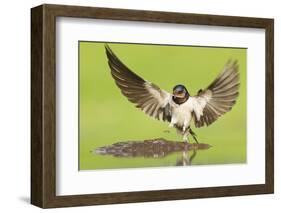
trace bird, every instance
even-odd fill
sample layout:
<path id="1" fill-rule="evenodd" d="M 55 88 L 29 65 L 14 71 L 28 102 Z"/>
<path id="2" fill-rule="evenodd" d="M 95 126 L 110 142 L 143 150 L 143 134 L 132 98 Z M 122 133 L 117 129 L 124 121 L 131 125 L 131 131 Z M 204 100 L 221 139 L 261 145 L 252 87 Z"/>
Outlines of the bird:
<path id="1" fill-rule="evenodd" d="M 112 76 L 117 86 L 123 95 L 138 108 L 151 117 L 160 121 L 169 122 L 169 127 L 174 127 L 179 134 L 183 136 L 183 141 L 189 144 L 189 140 L 188 136 L 191 135 L 195 142 L 199 143 L 197 136 L 194 131 L 190 127 L 193 121 L 196 128 L 206 127 L 210 125 L 227 112 L 231 111 L 232 108 L 236 102 L 239 95 L 240 79 L 238 60 L 228 60 L 223 69 L 211 83 L 204 89 L 198 90 L 197 94 L 193 96 L 191 95 L 183 84 L 179 84 L 173 87 L 172 94 L 162 89 L 155 84 L 144 79 L 129 68 L 122 62 L 107 44 L 105 44 L 105 49 L 108 65 Z"/>

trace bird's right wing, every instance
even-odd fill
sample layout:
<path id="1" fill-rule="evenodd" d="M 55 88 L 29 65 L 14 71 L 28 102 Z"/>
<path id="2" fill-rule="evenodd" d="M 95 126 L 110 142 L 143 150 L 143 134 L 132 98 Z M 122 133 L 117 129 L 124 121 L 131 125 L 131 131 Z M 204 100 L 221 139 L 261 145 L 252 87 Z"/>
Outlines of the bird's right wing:
<path id="1" fill-rule="evenodd" d="M 207 126 L 211 124 L 215 121 L 221 116 L 227 112 L 231 110 L 236 101 L 239 94 L 239 85 L 240 87 L 238 67 L 237 61 L 231 62 L 230 60 L 225 66 L 223 70 L 213 82 L 205 89 L 198 92 L 197 96 L 193 97 L 194 103 L 194 111 L 193 115 L 196 128 L 197 127 L 201 127 L 205 125 Z"/>
<path id="2" fill-rule="evenodd" d="M 159 120 L 166 121 L 171 121 L 171 108 L 169 103 L 171 99 L 171 94 L 161 89 L 156 85 L 152 83 L 145 80 L 133 72 L 124 64 L 123 64 L 110 48 L 108 45 L 105 45 L 107 58 L 108 58 L 108 63 L 111 70 L 111 74 L 114 79 L 116 84 L 120 89 L 123 95 L 126 96 L 129 101 L 133 103 L 144 112 L 150 116 Z"/>

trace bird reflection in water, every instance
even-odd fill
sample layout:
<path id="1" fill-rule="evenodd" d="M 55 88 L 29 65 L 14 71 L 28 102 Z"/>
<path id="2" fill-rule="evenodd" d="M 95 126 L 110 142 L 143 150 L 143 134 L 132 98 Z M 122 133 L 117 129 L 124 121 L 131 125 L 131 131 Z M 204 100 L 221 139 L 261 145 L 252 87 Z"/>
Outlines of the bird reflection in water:
<path id="1" fill-rule="evenodd" d="M 125 158 L 133 158 L 137 157 L 152 158 L 158 159 L 163 158 L 173 153 L 181 153 L 181 157 L 177 158 L 176 166 L 186 166 L 191 165 L 194 158 L 196 157 L 198 150 L 205 150 L 211 147 L 209 144 L 205 144 L 201 143 L 197 144 L 183 142 L 171 141 L 161 138 L 148 140 L 140 141 L 132 141 L 120 142 L 107 146 L 100 147 L 94 150 L 94 154 L 104 155 L 108 155 L 116 157 Z"/>
<path id="2" fill-rule="evenodd" d="M 188 151 L 184 151 L 183 150 L 182 155 L 181 157 L 177 159 L 176 166 L 185 166 L 192 165 L 192 162 L 195 157 L 196 157 L 197 153 L 197 149 L 195 147 L 192 151 L 192 153 L 189 157 L 189 153 Z"/>

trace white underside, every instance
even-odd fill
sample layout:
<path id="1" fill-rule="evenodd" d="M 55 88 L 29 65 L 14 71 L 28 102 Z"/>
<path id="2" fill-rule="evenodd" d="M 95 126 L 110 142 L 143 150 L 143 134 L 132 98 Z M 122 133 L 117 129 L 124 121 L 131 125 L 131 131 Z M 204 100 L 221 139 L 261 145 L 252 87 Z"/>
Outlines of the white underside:
<path id="1" fill-rule="evenodd" d="M 203 110 L 207 102 L 197 98 L 191 97 L 189 97 L 189 99 L 184 103 L 180 105 L 179 105 L 172 103 L 172 117 L 170 125 L 172 126 L 176 125 L 178 126 L 182 126 L 182 130 L 184 133 L 186 129 L 190 126 L 192 119 L 192 112 L 195 112 L 196 118 L 198 120 L 201 118 L 199 117 L 203 115 Z"/>

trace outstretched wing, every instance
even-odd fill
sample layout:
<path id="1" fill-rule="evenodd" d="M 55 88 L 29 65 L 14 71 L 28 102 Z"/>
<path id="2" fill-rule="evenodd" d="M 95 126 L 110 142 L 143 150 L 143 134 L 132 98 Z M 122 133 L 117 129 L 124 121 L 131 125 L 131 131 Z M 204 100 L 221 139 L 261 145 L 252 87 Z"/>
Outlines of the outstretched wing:
<path id="1" fill-rule="evenodd" d="M 239 78 L 238 66 L 237 61 L 232 62 L 230 61 L 225 65 L 224 69 L 218 76 L 207 88 L 203 90 L 199 90 L 197 96 L 193 97 L 194 103 L 194 107 L 193 116 L 196 127 L 201 127 L 205 125 L 210 125 L 215 121 L 222 115 L 231 110 L 236 101 L 239 94 L 239 85 L 240 87 Z"/>
<path id="2" fill-rule="evenodd" d="M 116 84 L 120 89 L 123 95 L 127 97 L 128 100 L 135 104 L 137 108 L 139 108 L 147 114 L 156 119 L 166 121 L 171 121 L 171 111 L 169 102 L 171 99 L 171 94 L 161 89 L 156 85 L 145 80 L 133 72 L 124 64 L 123 64 L 113 52 L 108 45 L 105 45 L 106 53 L 108 59 L 108 63 L 111 70 L 111 74 L 114 79 Z"/>

